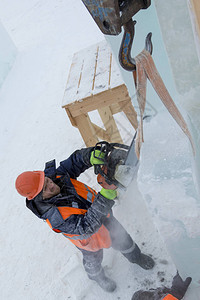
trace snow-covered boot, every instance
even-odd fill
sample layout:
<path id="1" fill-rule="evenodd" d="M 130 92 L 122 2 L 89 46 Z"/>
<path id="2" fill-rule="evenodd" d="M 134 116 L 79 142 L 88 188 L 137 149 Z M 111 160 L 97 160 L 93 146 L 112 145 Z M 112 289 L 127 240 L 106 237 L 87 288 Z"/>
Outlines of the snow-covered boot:
<path id="1" fill-rule="evenodd" d="M 146 270 L 152 269 L 154 267 L 155 263 L 153 259 L 149 256 L 142 253 L 141 252 L 141 251 L 137 245 L 136 243 L 135 246 L 133 250 L 131 252 L 127 253 L 122 253 L 131 263 L 135 263 L 139 265 L 141 267 Z"/>
<path id="2" fill-rule="evenodd" d="M 113 292 L 116 288 L 117 286 L 115 282 L 111 279 L 106 276 L 105 275 L 103 268 L 99 275 L 98 275 L 94 277 L 92 276 L 88 277 L 92 280 L 96 281 L 100 287 L 104 290 L 108 292 Z"/>

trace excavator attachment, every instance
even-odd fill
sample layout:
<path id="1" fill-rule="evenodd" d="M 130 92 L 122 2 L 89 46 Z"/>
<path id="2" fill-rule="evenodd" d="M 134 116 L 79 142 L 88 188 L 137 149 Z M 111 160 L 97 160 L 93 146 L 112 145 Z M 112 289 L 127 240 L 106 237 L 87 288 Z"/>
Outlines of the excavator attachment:
<path id="1" fill-rule="evenodd" d="M 134 15 L 142 9 L 148 8 L 151 4 L 151 0 L 81 0 L 86 7 L 103 34 L 110 35 L 117 35 L 121 33 L 121 29 L 123 25 L 127 23 Z"/>

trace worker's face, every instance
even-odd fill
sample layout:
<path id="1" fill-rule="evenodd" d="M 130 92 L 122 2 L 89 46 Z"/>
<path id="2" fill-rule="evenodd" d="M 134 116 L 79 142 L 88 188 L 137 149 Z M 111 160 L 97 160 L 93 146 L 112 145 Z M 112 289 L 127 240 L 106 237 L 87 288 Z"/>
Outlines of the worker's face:
<path id="1" fill-rule="evenodd" d="M 45 177 L 43 189 L 43 199 L 47 199 L 52 197 L 60 193 L 60 187 L 53 182 L 50 178 L 46 177 Z"/>

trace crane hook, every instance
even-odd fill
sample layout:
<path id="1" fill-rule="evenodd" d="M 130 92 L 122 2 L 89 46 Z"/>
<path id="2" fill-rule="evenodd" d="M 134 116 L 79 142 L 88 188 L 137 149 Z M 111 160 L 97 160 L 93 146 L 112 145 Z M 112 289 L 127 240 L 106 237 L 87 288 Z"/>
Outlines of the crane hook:
<path id="1" fill-rule="evenodd" d="M 136 21 L 133 21 L 131 18 L 128 22 L 123 25 L 124 29 L 124 33 L 122 41 L 119 52 L 119 60 L 120 64 L 125 70 L 130 71 L 135 71 L 136 69 L 136 65 L 135 61 L 131 56 L 131 50 L 133 42 L 135 31 L 135 27 Z M 151 40 L 152 34 L 150 31 L 147 36 L 145 40 L 145 49 L 151 54 L 152 54 L 153 48 L 152 42 Z"/>

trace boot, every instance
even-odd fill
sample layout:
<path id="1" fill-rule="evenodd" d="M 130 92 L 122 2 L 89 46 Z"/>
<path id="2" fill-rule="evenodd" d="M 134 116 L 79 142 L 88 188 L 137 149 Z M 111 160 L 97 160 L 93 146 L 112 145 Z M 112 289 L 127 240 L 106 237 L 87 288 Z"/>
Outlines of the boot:
<path id="1" fill-rule="evenodd" d="M 141 267 L 146 270 L 152 269 L 154 267 L 155 263 L 153 259 L 149 256 L 142 253 L 141 253 L 139 258 L 135 263 L 139 265 Z"/>
<path id="2" fill-rule="evenodd" d="M 109 278 L 105 276 L 105 275 L 103 268 L 99 275 L 94 277 L 90 276 L 89 278 L 92 280 L 96 281 L 98 284 L 104 291 L 109 292 L 113 292 L 115 290 L 117 286 L 115 282 Z"/>
<path id="3" fill-rule="evenodd" d="M 135 246 L 134 250 L 129 253 L 122 253 L 131 263 L 135 263 L 139 265 L 141 267 L 146 270 L 152 269 L 154 267 L 155 263 L 153 259 L 149 256 L 142 253 L 141 252 L 141 251 L 137 245 L 136 243 Z"/>

